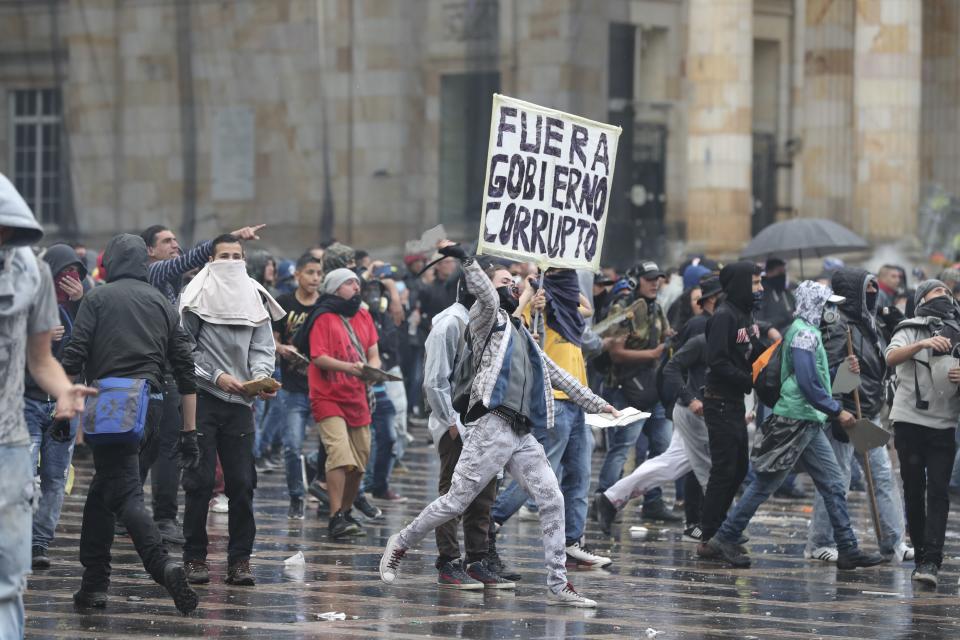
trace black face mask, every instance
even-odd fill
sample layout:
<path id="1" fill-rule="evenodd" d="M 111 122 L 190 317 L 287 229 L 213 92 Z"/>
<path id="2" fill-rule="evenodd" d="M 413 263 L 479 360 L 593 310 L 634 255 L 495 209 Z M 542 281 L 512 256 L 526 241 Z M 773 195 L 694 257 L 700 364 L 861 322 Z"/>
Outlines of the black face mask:
<path id="1" fill-rule="evenodd" d="M 513 292 L 515 287 L 509 285 L 497 288 L 497 291 L 499 295 L 500 305 L 508 314 L 513 314 L 518 307 L 519 301 L 514 297 Z"/>
<path id="2" fill-rule="evenodd" d="M 956 311 L 956 307 L 953 299 L 949 296 L 940 296 L 924 303 L 917 307 L 916 314 L 920 316 L 931 316 L 946 319 L 954 316 Z"/>
<path id="3" fill-rule="evenodd" d="M 876 292 L 866 292 L 866 305 L 868 313 L 873 313 L 876 311 L 879 292 L 875 291 Z"/>

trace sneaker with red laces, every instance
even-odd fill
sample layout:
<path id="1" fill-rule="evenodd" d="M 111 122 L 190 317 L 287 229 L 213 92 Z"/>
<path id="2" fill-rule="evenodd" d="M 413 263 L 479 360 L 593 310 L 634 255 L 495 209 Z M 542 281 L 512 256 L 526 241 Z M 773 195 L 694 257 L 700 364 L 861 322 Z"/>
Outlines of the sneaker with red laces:
<path id="1" fill-rule="evenodd" d="M 564 588 L 558 592 L 548 592 L 547 597 L 547 605 L 564 606 L 583 608 L 597 608 L 597 602 L 581 595 L 576 591 L 571 583 L 567 582 Z"/>
<path id="2" fill-rule="evenodd" d="M 379 568 L 380 576 L 382 581 L 388 584 L 393 584 L 399 574 L 399 565 L 407 550 L 400 545 L 399 537 L 399 533 L 389 537 L 383 554 L 380 561 Z"/>
<path id="3" fill-rule="evenodd" d="M 463 590 L 480 590 L 484 589 L 484 584 L 466 573 L 460 559 L 446 562 L 439 570 L 437 584 L 442 587 L 450 589 Z"/>
<path id="4" fill-rule="evenodd" d="M 405 502 L 409 499 L 398 494 L 389 488 L 386 492 L 377 494 L 377 493 L 372 494 L 372 496 L 375 500 L 396 503 L 401 503 Z"/>

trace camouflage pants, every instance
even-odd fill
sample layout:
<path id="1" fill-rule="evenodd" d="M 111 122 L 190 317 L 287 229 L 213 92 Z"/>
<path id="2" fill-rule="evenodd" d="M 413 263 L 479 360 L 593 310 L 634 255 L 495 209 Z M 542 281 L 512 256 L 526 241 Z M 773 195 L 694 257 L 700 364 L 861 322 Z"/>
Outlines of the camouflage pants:
<path id="1" fill-rule="evenodd" d="M 542 447 L 530 433 L 519 437 L 503 419 L 488 413 L 470 430 L 454 472 L 451 486 L 448 492 L 431 503 L 400 533 L 399 543 L 405 548 L 410 548 L 440 525 L 461 515 L 480 492 L 502 468 L 506 469 L 538 506 L 543 539 L 548 588 L 555 593 L 563 589 L 567 581 L 565 565 L 566 559 L 565 542 L 564 498 Z"/>

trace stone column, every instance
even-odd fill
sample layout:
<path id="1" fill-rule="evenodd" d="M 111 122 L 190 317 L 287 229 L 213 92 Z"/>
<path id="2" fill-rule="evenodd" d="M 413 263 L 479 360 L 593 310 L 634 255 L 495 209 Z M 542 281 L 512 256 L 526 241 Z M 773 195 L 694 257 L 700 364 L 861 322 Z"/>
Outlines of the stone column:
<path id="1" fill-rule="evenodd" d="M 894 240 L 916 232 L 919 181 L 920 121 L 921 117 L 922 3 L 899 0 L 857 0 L 856 9 L 854 105 L 855 109 L 855 155 L 856 165 L 853 229 L 875 240 Z"/>
<path id="2" fill-rule="evenodd" d="M 960 0 L 927 0 L 923 5 L 923 64 L 921 158 L 920 181 L 923 199 L 927 185 L 935 185 L 954 195 L 960 194 L 960 137 L 957 130 L 957 124 L 960 120 L 960 77 L 957 72 L 960 55 Z"/>
<path id="3" fill-rule="evenodd" d="M 855 3 L 829 0 L 807 0 L 805 16 L 804 57 L 804 83 L 801 98 L 803 118 L 802 133 L 803 146 L 801 155 L 803 196 L 800 211 L 803 216 L 829 218 L 846 225 L 852 224 L 854 167 L 853 94 L 854 90 L 853 65 L 855 14 Z"/>
<path id="4" fill-rule="evenodd" d="M 690 0 L 688 49 L 686 62 L 689 96 L 687 152 L 687 238 L 691 247 L 713 253 L 737 253 L 749 239 L 751 226 L 752 92 L 753 0 Z"/>

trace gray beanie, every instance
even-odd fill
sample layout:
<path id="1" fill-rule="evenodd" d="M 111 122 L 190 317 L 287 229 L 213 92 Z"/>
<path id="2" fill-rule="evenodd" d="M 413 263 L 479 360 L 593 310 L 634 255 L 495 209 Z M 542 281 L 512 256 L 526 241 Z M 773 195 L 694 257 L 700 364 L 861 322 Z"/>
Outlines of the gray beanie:
<path id="1" fill-rule="evenodd" d="M 920 283 L 915 290 L 915 298 L 914 302 L 915 306 L 919 306 L 923 301 L 924 298 L 929 292 L 938 287 L 942 287 L 950 292 L 950 287 L 941 281 L 936 279 L 929 279 Z"/>
<path id="2" fill-rule="evenodd" d="M 323 283 L 323 289 L 325 294 L 335 294 L 340 286 L 352 279 L 359 283 L 359 278 L 356 273 L 349 269 L 345 268 L 338 268 L 326 274 Z"/>

